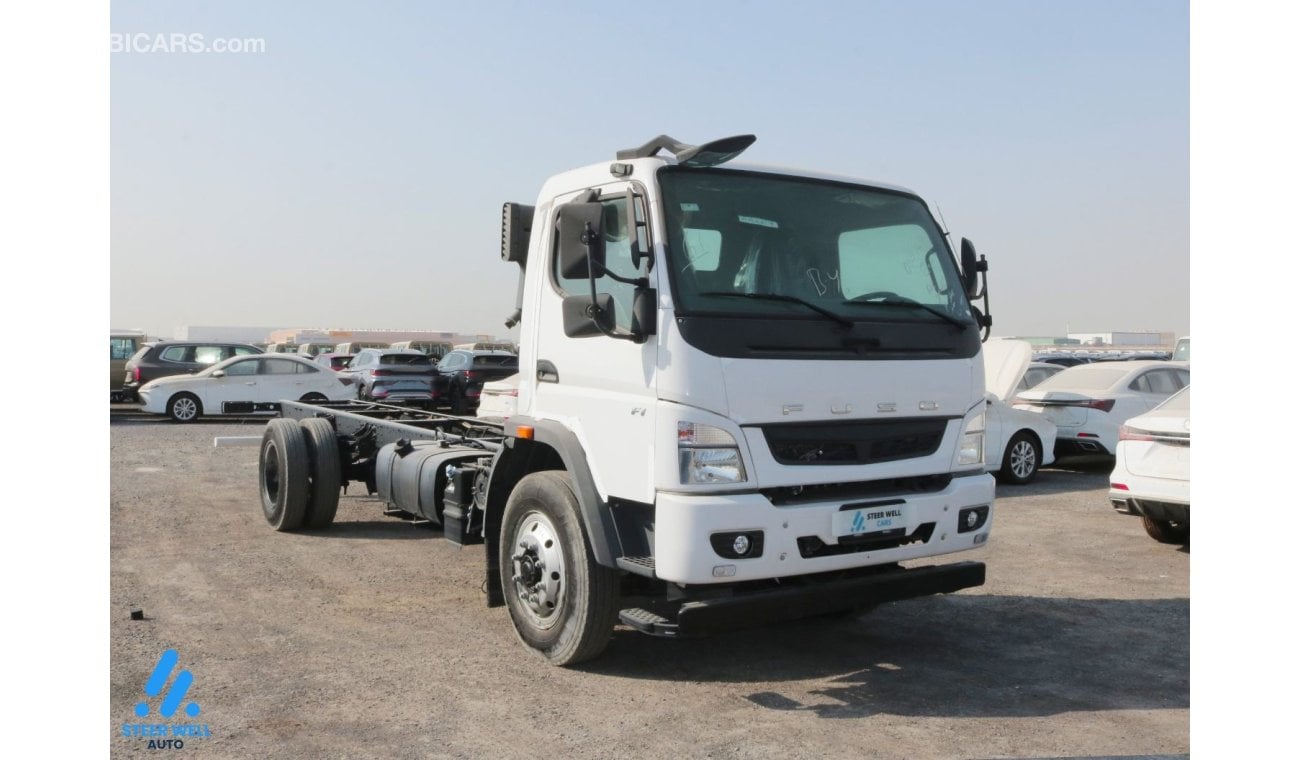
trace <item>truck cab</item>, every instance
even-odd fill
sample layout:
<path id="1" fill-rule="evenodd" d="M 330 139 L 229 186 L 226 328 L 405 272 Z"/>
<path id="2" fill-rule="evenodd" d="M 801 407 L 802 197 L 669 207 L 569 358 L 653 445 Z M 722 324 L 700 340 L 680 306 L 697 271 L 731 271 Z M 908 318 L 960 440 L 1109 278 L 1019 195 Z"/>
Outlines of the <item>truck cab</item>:
<path id="1" fill-rule="evenodd" d="M 598 562 L 685 589 L 831 573 L 977 548 L 989 537 L 994 488 L 983 462 L 984 392 L 981 333 L 990 323 L 971 303 L 981 265 L 963 240 L 964 273 L 924 200 L 904 188 L 840 177 L 728 162 L 731 146 L 697 149 L 663 138 L 605 162 L 558 175 L 545 184 L 534 208 L 506 206 L 502 256 L 522 265 L 519 414 L 507 420 L 504 460 L 550 451 L 571 476 Z M 506 572 L 539 559 L 524 552 Z M 516 588 L 526 606 L 531 586 Z M 503 552 L 520 543 L 502 536 Z M 492 485 L 510 469 L 498 465 Z M 679 155 L 655 155 L 666 146 Z"/>

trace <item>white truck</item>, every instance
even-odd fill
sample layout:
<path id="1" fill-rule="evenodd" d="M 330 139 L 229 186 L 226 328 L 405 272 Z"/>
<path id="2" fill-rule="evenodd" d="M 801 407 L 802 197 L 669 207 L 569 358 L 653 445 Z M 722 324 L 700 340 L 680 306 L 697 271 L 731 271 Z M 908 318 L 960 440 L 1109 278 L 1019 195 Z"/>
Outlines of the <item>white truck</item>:
<path id="1" fill-rule="evenodd" d="M 518 414 L 496 423 L 370 403 L 282 403 L 282 417 L 268 425 L 261 442 L 259 479 L 264 515 L 276 530 L 325 529 L 334 520 L 341 485 L 361 481 L 388 504 L 386 513 L 431 524 L 456 544 L 485 543 L 487 603 L 506 606 L 520 641 L 557 666 L 590 660 L 605 648 L 617 621 L 651 635 L 687 637 L 729 628 L 854 609 L 983 584 L 984 564 L 971 561 L 925 566 L 904 562 L 978 548 L 989 538 L 995 486 L 984 465 L 984 381 L 981 343 L 989 328 L 982 259 L 963 238 L 959 265 L 945 233 L 920 197 L 902 188 L 813 173 L 742 165 L 730 161 L 755 140 L 749 134 L 691 147 L 664 136 L 603 162 L 551 177 L 533 207 L 508 202 L 503 209 L 502 258 L 521 267 L 515 312 L 506 325 L 521 324 Z"/>

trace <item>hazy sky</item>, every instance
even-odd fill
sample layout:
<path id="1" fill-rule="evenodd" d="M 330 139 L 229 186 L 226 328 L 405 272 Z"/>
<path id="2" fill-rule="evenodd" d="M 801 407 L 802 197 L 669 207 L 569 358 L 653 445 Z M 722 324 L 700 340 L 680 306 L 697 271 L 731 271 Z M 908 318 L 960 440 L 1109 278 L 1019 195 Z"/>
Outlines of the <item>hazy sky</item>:
<path id="1" fill-rule="evenodd" d="M 113 33 L 263 39 L 264 54 L 112 53 L 111 58 L 111 323 L 170 336 L 181 325 L 260 325 L 451 330 L 500 334 L 513 304 L 516 269 L 499 261 L 499 214 L 502 201 L 532 202 L 546 176 L 603 159 L 664 132 L 691 143 L 749 131 L 759 136 L 745 160 L 830 171 L 909 186 L 938 206 L 955 238 L 969 236 L 989 259 L 994 334 L 1049 335 L 1070 331 L 1189 330 L 1189 24 L 1187 2 L 1000 2 L 708 3 L 497 3 L 147 2 L 113 2 Z"/>

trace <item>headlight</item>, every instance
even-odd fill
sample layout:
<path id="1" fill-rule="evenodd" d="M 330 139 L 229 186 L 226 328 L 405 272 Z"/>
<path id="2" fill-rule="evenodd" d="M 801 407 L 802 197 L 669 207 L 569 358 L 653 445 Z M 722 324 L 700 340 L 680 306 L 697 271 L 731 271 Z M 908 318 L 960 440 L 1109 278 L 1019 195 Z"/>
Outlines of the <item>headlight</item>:
<path id="1" fill-rule="evenodd" d="M 958 459 L 958 465 L 975 465 L 984 463 L 984 445 L 985 415 L 982 411 L 974 416 L 967 419 L 959 444 Z"/>
<path id="2" fill-rule="evenodd" d="M 738 446 L 733 436 L 726 431 L 709 425 L 687 422 L 678 422 L 679 475 L 681 484 L 721 484 L 745 482 L 746 474 Z"/>

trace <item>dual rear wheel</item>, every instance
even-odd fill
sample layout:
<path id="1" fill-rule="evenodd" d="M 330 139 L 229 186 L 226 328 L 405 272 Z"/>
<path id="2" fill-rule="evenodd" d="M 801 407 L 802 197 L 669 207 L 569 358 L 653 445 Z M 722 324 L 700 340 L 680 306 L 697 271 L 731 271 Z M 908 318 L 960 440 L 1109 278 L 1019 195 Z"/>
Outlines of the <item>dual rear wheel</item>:
<path id="1" fill-rule="evenodd" d="M 337 441 L 332 425 L 324 419 L 314 418 L 299 422 L 280 418 L 269 422 L 263 436 L 259 459 L 259 487 L 264 515 L 271 526 L 278 531 L 291 531 L 303 528 L 322 529 L 332 524 L 337 511 L 342 474 Z"/>

